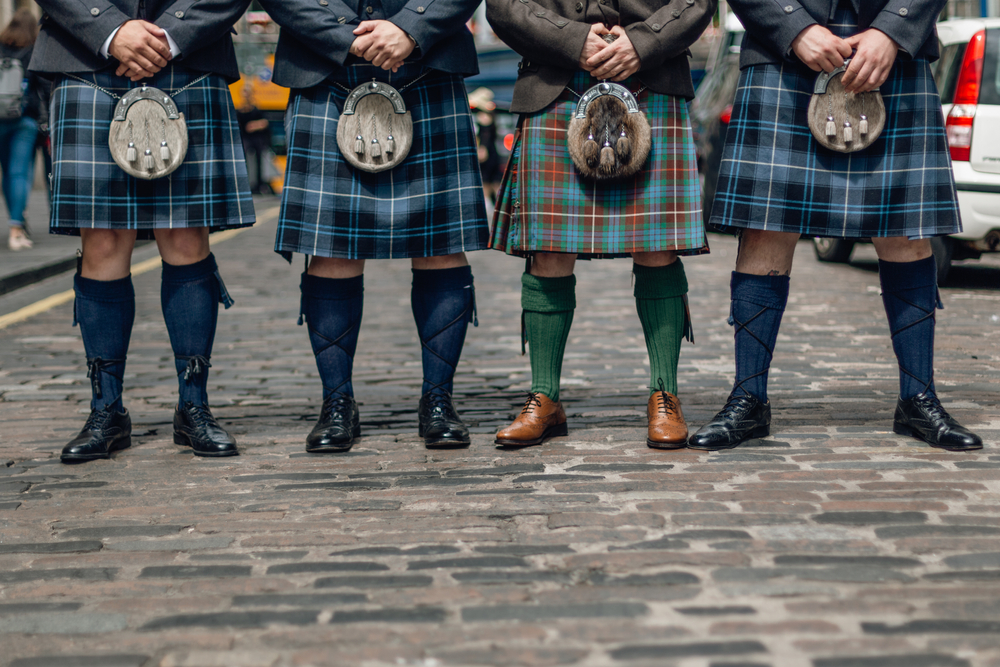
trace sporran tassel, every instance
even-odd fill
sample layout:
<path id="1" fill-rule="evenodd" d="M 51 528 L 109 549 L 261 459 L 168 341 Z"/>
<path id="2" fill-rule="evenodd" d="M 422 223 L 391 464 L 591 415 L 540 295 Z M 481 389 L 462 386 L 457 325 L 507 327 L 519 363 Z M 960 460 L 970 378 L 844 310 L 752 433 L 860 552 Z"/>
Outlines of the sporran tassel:
<path id="1" fill-rule="evenodd" d="M 610 145 L 606 145 L 601 151 L 600 156 L 600 169 L 602 173 L 610 175 L 614 173 L 616 160 L 615 159 L 615 151 Z"/>
<path id="2" fill-rule="evenodd" d="M 155 169 L 155 161 L 151 151 L 146 149 L 143 160 L 144 170 L 151 171 Z"/>
<path id="3" fill-rule="evenodd" d="M 845 121 L 844 126 L 844 144 L 851 143 L 853 140 L 853 131 L 852 127 L 850 123 Z"/>
<path id="4" fill-rule="evenodd" d="M 138 153 L 134 143 L 129 142 L 127 152 L 127 160 L 129 163 L 133 163 L 137 162 L 138 158 Z"/>
<path id="5" fill-rule="evenodd" d="M 826 132 L 827 137 L 831 139 L 835 139 L 837 135 L 836 126 L 833 115 L 827 117 Z"/>
<path id="6" fill-rule="evenodd" d="M 860 136 L 864 136 L 868 134 L 868 120 L 866 115 L 861 115 L 859 123 L 858 130 Z"/>
<path id="7" fill-rule="evenodd" d="M 620 163 L 626 163 L 630 157 L 631 147 L 630 142 L 624 130 L 622 131 L 615 145 L 615 151 Z"/>
<path id="8" fill-rule="evenodd" d="M 164 162 L 169 163 L 171 156 L 169 147 L 165 141 L 161 143 L 160 154 L 161 158 Z"/>
<path id="9" fill-rule="evenodd" d="M 583 155 L 586 162 L 591 168 L 596 167 L 599 161 L 600 148 L 594 138 L 593 134 L 590 134 L 583 147 Z"/>
<path id="10" fill-rule="evenodd" d="M 370 156 L 374 158 L 381 157 L 382 153 L 382 149 L 377 139 L 372 139 L 370 147 Z"/>
<path id="11" fill-rule="evenodd" d="M 387 138 L 386 147 L 385 151 L 389 154 L 394 153 L 396 148 L 394 137 L 390 134 Z"/>
<path id="12" fill-rule="evenodd" d="M 359 134 L 356 138 L 354 150 L 356 154 L 360 155 L 364 155 L 364 140 L 363 136 Z"/>

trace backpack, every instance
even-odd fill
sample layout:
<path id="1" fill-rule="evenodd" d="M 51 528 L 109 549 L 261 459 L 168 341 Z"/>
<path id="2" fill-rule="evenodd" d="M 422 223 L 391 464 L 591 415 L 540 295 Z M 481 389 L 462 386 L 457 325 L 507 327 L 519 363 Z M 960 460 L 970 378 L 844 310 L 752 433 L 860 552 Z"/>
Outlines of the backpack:
<path id="1" fill-rule="evenodd" d="M 25 75 L 24 66 L 19 58 L 3 57 L 0 61 L 0 119 L 16 119 L 21 117 L 23 109 L 23 101 L 25 89 Z"/>

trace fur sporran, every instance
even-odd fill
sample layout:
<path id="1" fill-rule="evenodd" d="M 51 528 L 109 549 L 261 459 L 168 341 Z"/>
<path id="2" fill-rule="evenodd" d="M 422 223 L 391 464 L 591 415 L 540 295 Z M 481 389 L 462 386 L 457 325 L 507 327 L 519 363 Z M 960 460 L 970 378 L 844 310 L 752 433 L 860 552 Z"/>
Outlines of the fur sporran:
<path id="1" fill-rule="evenodd" d="M 145 180 L 153 180 L 169 175 L 183 163 L 188 149 L 188 132 L 184 116 L 178 109 L 171 96 L 161 90 L 143 85 L 128 92 L 119 100 L 109 134 L 109 146 L 112 157 L 118 166 L 131 176 Z"/>
<path id="2" fill-rule="evenodd" d="M 809 106 L 808 115 L 810 130 L 820 144 L 833 151 L 848 153 L 864 150 L 877 140 L 885 125 L 885 108 L 879 89 L 859 94 L 849 93 L 843 88 L 842 77 L 850 62 L 848 58 L 843 66 L 829 73 L 821 73 L 817 78 Z"/>
<path id="3" fill-rule="evenodd" d="M 636 98 L 624 86 L 605 82 L 591 88 L 582 96 L 575 115 L 568 128 L 567 140 L 570 156 L 581 175 L 586 178 L 601 181 L 610 181 L 628 178 L 639 172 L 644 166 L 649 156 L 651 145 L 651 130 L 645 115 L 639 110 Z"/>
<path id="4" fill-rule="evenodd" d="M 373 173 L 391 169 L 402 163 L 408 154 L 413 142 L 413 126 L 411 113 L 407 109 L 399 91 L 387 83 L 373 81 L 357 87 L 349 93 L 338 123 L 337 134 L 337 144 L 344 158 L 357 169 Z"/>

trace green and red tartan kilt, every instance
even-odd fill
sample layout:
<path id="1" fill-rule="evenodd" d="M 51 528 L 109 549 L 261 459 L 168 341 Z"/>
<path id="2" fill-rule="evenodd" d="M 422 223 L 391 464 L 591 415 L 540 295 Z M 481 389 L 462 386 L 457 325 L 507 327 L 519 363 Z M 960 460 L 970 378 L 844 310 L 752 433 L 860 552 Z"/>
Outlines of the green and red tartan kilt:
<path id="1" fill-rule="evenodd" d="M 512 154 L 498 194 L 490 247 L 513 255 L 524 256 L 537 252 L 575 253 L 585 258 L 625 257 L 634 253 L 672 250 L 685 256 L 708 253 L 693 139 L 687 105 L 683 99 L 644 91 L 638 97 L 640 109 L 645 113 L 652 130 L 652 147 L 646 168 L 632 179 L 610 183 L 582 179 L 572 162 L 566 144 L 567 129 L 577 108 L 577 96 L 567 90 L 544 111 L 522 117 L 515 139 Z M 580 95 L 596 82 L 585 72 L 578 72 L 569 86 Z M 635 76 L 623 84 L 636 91 L 641 85 Z"/>

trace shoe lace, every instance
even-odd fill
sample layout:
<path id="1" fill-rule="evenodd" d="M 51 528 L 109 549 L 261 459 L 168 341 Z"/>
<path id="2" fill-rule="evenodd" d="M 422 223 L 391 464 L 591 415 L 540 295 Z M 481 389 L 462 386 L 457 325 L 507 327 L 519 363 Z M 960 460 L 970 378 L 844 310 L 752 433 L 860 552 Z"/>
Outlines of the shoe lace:
<path id="1" fill-rule="evenodd" d="M 321 410 L 321 421 L 330 421 L 336 415 L 341 418 L 347 415 L 345 408 L 349 408 L 352 397 L 343 393 L 335 392 L 325 398 Z"/>
<path id="2" fill-rule="evenodd" d="M 656 405 L 658 413 L 665 415 L 677 412 L 678 406 L 677 401 L 667 392 L 666 392 L 664 383 L 662 379 L 658 379 L 659 386 L 657 406 Z"/>
<path id="3" fill-rule="evenodd" d="M 452 403 L 450 397 L 446 394 L 431 391 L 426 397 L 427 404 L 431 411 L 449 412 L 452 408 Z"/>
<path id="4" fill-rule="evenodd" d="M 107 424 L 111 419 L 113 415 L 113 410 L 108 408 L 97 410 L 92 410 L 85 424 L 84 429 L 87 430 L 103 430 Z"/>
<path id="5" fill-rule="evenodd" d="M 528 397 L 521 412 L 523 414 L 529 414 L 534 412 L 535 408 L 540 408 L 542 405 L 539 392 L 528 392 Z"/>
<path id="6" fill-rule="evenodd" d="M 944 408 L 936 394 L 931 393 L 929 394 L 925 393 L 915 397 L 914 402 L 919 404 L 928 417 L 935 420 L 946 420 L 951 417 Z"/>
<path id="7" fill-rule="evenodd" d="M 189 402 L 185 405 L 185 410 L 189 416 L 193 424 L 197 429 L 202 430 L 215 425 L 215 419 L 207 406 L 194 404 Z"/>

